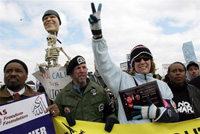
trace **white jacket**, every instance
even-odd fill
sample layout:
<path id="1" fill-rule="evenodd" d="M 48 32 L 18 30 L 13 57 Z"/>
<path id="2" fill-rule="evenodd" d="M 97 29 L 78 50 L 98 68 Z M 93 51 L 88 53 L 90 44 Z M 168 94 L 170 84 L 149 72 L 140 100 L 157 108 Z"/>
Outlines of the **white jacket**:
<path id="1" fill-rule="evenodd" d="M 135 124 L 152 122 L 148 119 L 136 120 L 132 120 L 128 121 L 125 114 L 121 101 L 119 94 L 119 91 L 122 90 L 136 86 L 132 76 L 122 71 L 119 67 L 114 64 L 109 55 L 108 50 L 107 44 L 105 39 L 101 38 L 96 40 L 92 38 L 92 45 L 95 61 L 99 72 L 106 84 L 113 92 L 117 98 L 118 100 L 118 118 L 121 124 Z M 171 90 L 165 82 L 158 80 L 153 78 L 152 74 L 146 74 L 146 80 L 144 74 L 135 74 L 134 76 L 138 84 L 139 85 L 147 82 L 154 81 L 156 80 L 158 84 L 161 94 L 164 100 L 165 99 L 172 100 L 173 96 Z"/>

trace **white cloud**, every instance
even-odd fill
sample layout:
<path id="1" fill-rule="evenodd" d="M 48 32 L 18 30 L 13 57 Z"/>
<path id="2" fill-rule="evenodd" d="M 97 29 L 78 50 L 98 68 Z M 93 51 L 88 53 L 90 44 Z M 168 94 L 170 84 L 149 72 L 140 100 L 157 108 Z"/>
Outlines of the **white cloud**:
<path id="1" fill-rule="evenodd" d="M 21 8 L 16 4 L 18 3 L 10 2 L 0 1 L 0 10 L 1 14 L 0 21 L 3 22 L 14 22 L 19 21 L 22 17 L 23 19 L 23 14 Z"/>
<path id="2" fill-rule="evenodd" d="M 150 49 L 154 57 L 158 71 L 162 75 L 161 64 L 168 64 L 177 61 L 185 62 L 182 52 L 182 44 L 188 41 L 192 41 L 196 51 L 197 59 L 199 59 L 200 51 L 199 45 L 200 41 L 199 34 L 200 36 L 200 17 L 199 10 L 200 4 L 199 0 L 167 0 L 142 1 L 134 0 L 115 1 L 113 0 L 102 0 L 102 11 L 101 15 L 102 21 L 103 35 L 106 39 L 108 44 L 109 52 L 112 58 L 118 66 L 122 62 L 126 61 L 126 54 L 130 52 L 133 47 L 138 44 L 144 44 Z M 2 14 L 0 17 L 0 51 L 2 56 L 0 58 L 1 63 L 0 70 L 0 81 L 3 81 L 3 68 L 6 63 L 13 58 L 18 58 L 24 61 L 28 66 L 31 73 L 34 71 L 36 63 L 44 63 L 45 48 L 47 47 L 46 38 L 48 34 L 43 27 L 42 21 L 42 17 L 45 11 L 49 9 L 53 9 L 57 11 L 61 18 L 62 24 L 59 32 L 58 37 L 63 43 L 61 45 L 69 56 L 73 57 L 77 55 L 81 55 L 85 57 L 90 72 L 94 68 L 93 64 L 94 62 L 91 44 L 92 35 L 89 27 L 88 18 L 91 13 L 90 1 L 74 0 L 60 0 L 56 1 L 50 0 L 37 0 L 21 1 L 0 1 L 0 10 Z M 172 20 L 168 26 L 181 28 L 188 27 L 187 31 L 166 35 L 163 33 L 164 29 L 163 27 L 157 25 L 157 23 L 165 20 Z M 74 31 L 71 33 L 67 30 L 78 25 L 81 29 L 83 34 L 83 39 L 76 43 L 76 40 L 80 33 Z M 67 58 L 60 52 L 59 63 L 64 64 Z M 69 39 L 74 40 L 75 44 L 73 43 L 67 44 Z M 34 80 L 34 77 L 30 73 L 29 78 Z M 99 1 L 95 1 L 96 8 Z M 7 26 L 11 26 L 11 28 L 5 27 Z"/>

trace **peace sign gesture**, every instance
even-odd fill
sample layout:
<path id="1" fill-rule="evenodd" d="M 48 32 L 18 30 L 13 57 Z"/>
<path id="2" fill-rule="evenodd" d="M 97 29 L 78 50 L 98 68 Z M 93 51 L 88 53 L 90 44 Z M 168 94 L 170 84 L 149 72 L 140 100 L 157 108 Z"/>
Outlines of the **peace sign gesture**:
<path id="1" fill-rule="evenodd" d="M 96 13 L 96 11 L 94 3 L 91 3 L 91 6 L 93 14 L 90 14 L 89 20 L 88 18 L 90 24 L 90 28 L 92 32 L 93 35 L 101 35 L 102 34 L 101 25 L 101 21 L 100 17 L 102 4 L 101 3 L 98 5 L 98 9 Z"/>

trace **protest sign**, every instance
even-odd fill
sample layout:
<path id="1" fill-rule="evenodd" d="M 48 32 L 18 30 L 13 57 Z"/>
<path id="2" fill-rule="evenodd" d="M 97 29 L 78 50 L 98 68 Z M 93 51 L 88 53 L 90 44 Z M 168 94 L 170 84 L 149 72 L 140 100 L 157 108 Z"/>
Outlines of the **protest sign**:
<path id="1" fill-rule="evenodd" d="M 39 70 L 32 74 L 42 83 L 43 88 L 44 87 L 47 94 L 50 100 L 54 101 L 56 97 L 56 96 L 61 90 L 62 89 L 70 82 L 71 82 L 71 79 L 69 75 L 67 75 L 66 68 L 64 67 L 53 67 L 43 70 L 46 72 L 40 72 Z"/>
<path id="2" fill-rule="evenodd" d="M 194 61 L 194 62 L 198 63 L 194 49 L 192 42 L 193 41 L 191 41 L 183 43 L 182 49 L 183 51 L 184 56 L 186 63 L 185 67 L 186 65 L 187 67 L 187 65 L 190 61 Z M 187 70 L 186 73 L 187 79 L 189 79 L 190 81 L 191 77 L 188 72 Z"/>
<path id="3" fill-rule="evenodd" d="M 183 43 L 182 49 L 183 51 L 184 57 L 187 65 L 190 61 L 193 61 L 197 63 L 197 60 L 194 49 L 192 42 L 193 41 L 191 41 Z"/>
<path id="4" fill-rule="evenodd" d="M 134 105 L 147 106 L 149 105 L 147 101 L 147 98 L 158 107 L 160 107 L 164 106 L 163 99 L 162 99 L 160 91 L 156 81 L 152 81 L 141 85 L 126 89 L 119 91 L 120 96 L 126 116 L 127 120 L 132 120 L 132 119 L 134 116 L 134 112 L 137 111 L 137 110 L 133 108 Z"/>
<path id="5" fill-rule="evenodd" d="M 0 105 L 0 133 L 3 134 L 55 134 L 52 118 L 50 114 L 50 112 L 45 113 L 45 111 L 48 106 L 45 94 L 41 94 L 39 95 L 38 95 L 19 100 L 4 104 Z"/>

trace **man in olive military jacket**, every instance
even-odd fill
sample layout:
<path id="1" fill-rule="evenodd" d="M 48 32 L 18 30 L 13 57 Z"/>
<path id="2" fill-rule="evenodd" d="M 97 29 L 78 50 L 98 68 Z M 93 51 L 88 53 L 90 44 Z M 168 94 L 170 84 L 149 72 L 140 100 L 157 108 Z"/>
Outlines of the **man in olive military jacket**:
<path id="1" fill-rule="evenodd" d="M 67 76 L 68 74 L 72 78 L 72 82 L 65 86 L 57 96 L 55 102 L 58 106 L 62 116 L 65 116 L 67 120 L 69 125 L 71 126 L 75 125 L 75 120 L 73 119 L 80 120 L 98 122 L 104 122 L 106 123 L 105 128 L 105 130 L 109 132 L 113 129 L 112 128 L 115 123 L 119 123 L 116 117 L 114 107 L 109 98 L 105 90 L 99 85 L 87 78 L 87 74 L 88 68 L 87 68 L 85 59 L 81 56 L 77 55 L 79 56 L 74 57 L 70 62 L 67 69 Z"/>

